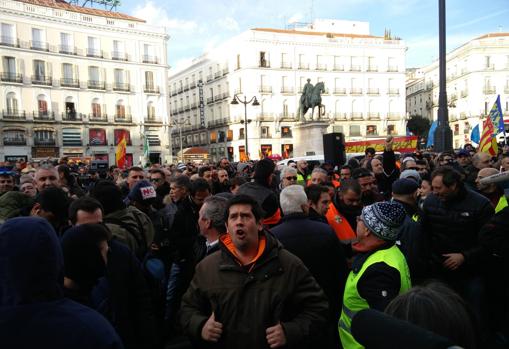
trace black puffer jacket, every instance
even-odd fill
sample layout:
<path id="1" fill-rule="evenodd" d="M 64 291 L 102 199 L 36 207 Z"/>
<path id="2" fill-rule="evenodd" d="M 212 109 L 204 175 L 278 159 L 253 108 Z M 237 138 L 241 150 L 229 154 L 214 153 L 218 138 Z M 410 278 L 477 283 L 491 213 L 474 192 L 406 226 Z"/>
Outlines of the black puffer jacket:
<path id="1" fill-rule="evenodd" d="M 471 271 L 477 269 L 484 254 L 483 250 L 478 241 L 478 235 L 483 225 L 487 223 L 494 214 L 494 210 L 488 199 L 463 187 L 461 187 L 457 195 L 446 202 L 442 201 L 434 194 L 430 194 L 423 203 L 423 227 L 425 232 L 430 238 L 430 245 L 434 266 L 441 266 L 444 259 L 443 254 L 450 253 L 462 253 L 465 258 L 465 263 L 462 269 L 467 269 Z"/>

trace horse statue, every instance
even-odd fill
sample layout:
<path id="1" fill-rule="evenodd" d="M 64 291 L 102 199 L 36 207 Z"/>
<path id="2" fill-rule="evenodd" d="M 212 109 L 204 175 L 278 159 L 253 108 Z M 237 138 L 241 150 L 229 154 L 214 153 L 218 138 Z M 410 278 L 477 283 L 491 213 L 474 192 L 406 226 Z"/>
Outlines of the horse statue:
<path id="1" fill-rule="evenodd" d="M 325 92 L 324 82 L 318 82 L 314 87 L 310 82 L 310 78 L 306 84 L 303 89 L 297 114 L 299 119 L 297 120 L 305 122 L 306 120 L 305 115 L 310 108 L 312 111 L 310 120 L 314 120 L 314 111 L 315 107 L 318 107 L 318 116 L 316 120 L 319 120 L 321 116 L 325 116 L 325 107 L 322 103 L 321 93 Z"/>

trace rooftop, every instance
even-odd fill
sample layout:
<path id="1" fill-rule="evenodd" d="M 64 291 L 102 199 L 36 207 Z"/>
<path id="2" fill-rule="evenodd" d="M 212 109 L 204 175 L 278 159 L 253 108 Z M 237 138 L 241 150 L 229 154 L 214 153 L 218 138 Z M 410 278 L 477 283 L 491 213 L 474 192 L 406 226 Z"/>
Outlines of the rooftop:
<path id="1" fill-rule="evenodd" d="M 509 33 L 504 33 L 500 32 L 502 33 L 489 33 L 476 38 L 474 40 L 490 38 L 500 37 L 504 37 L 509 36 Z"/>
<path id="2" fill-rule="evenodd" d="M 385 37 L 379 36 L 366 35 L 360 34 L 338 33 L 324 32 L 310 31 L 306 31 L 294 29 L 284 29 L 262 28 L 253 28 L 254 31 L 269 32 L 284 34 L 297 35 L 325 36 L 332 37 L 355 38 L 371 38 L 382 39 Z"/>
<path id="3" fill-rule="evenodd" d="M 146 21 L 141 19 L 124 14 L 110 11 L 91 8 L 83 7 L 72 5 L 62 0 L 15 0 L 17 1 L 30 4 L 47 7 L 85 14 L 98 16 L 110 18 L 128 20 L 140 22 L 145 23 Z"/>

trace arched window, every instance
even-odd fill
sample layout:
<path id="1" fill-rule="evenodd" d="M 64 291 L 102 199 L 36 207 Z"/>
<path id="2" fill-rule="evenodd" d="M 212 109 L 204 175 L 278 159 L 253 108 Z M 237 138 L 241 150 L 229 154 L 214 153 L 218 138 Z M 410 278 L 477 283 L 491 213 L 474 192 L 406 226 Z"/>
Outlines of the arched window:
<path id="1" fill-rule="evenodd" d="M 37 96 L 38 108 L 38 113 L 39 117 L 46 116 L 48 115 L 48 107 L 47 103 L 46 96 L 42 94 L 41 94 Z"/>
<path id="2" fill-rule="evenodd" d="M 19 113 L 18 106 L 18 101 L 15 93 L 13 92 L 9 92 L 6 97 L 6 101 L 7 113 L 9 115 L 16 115 Z"/>
<path id="3" fill-rule="evenodd" d="M 96 98 L 92 100 L 91 108 L 92 110 L 92 116 L 96 118 L 102 117 L 101 116 L 101 106 L 100 102 L 98 98 Z"/>

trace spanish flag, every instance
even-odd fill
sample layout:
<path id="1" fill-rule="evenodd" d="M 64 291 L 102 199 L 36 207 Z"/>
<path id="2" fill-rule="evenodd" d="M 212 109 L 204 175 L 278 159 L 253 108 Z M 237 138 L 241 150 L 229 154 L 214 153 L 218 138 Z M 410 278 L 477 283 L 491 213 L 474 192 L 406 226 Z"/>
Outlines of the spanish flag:
<path id="1" fill-rule="evenodd" d="M 117 146 L 116 153 L 116 165 L 120 168 L 124 168 L 126 164 L 126 148 L 127 144 L 125 135 L 122 135 L 122 137 Z"/>
<path id="2" fill-rule="evenodd" d="M 498 146 L 497 142 L 496 137 L 493 136 L 496 132 L 491 118 L 489 117 L 483 122 L 483 130 L 480 141 L 479 147 L 479 151 L 490 154 L 492 156 L 496 156 L 498 153 Z"/>

